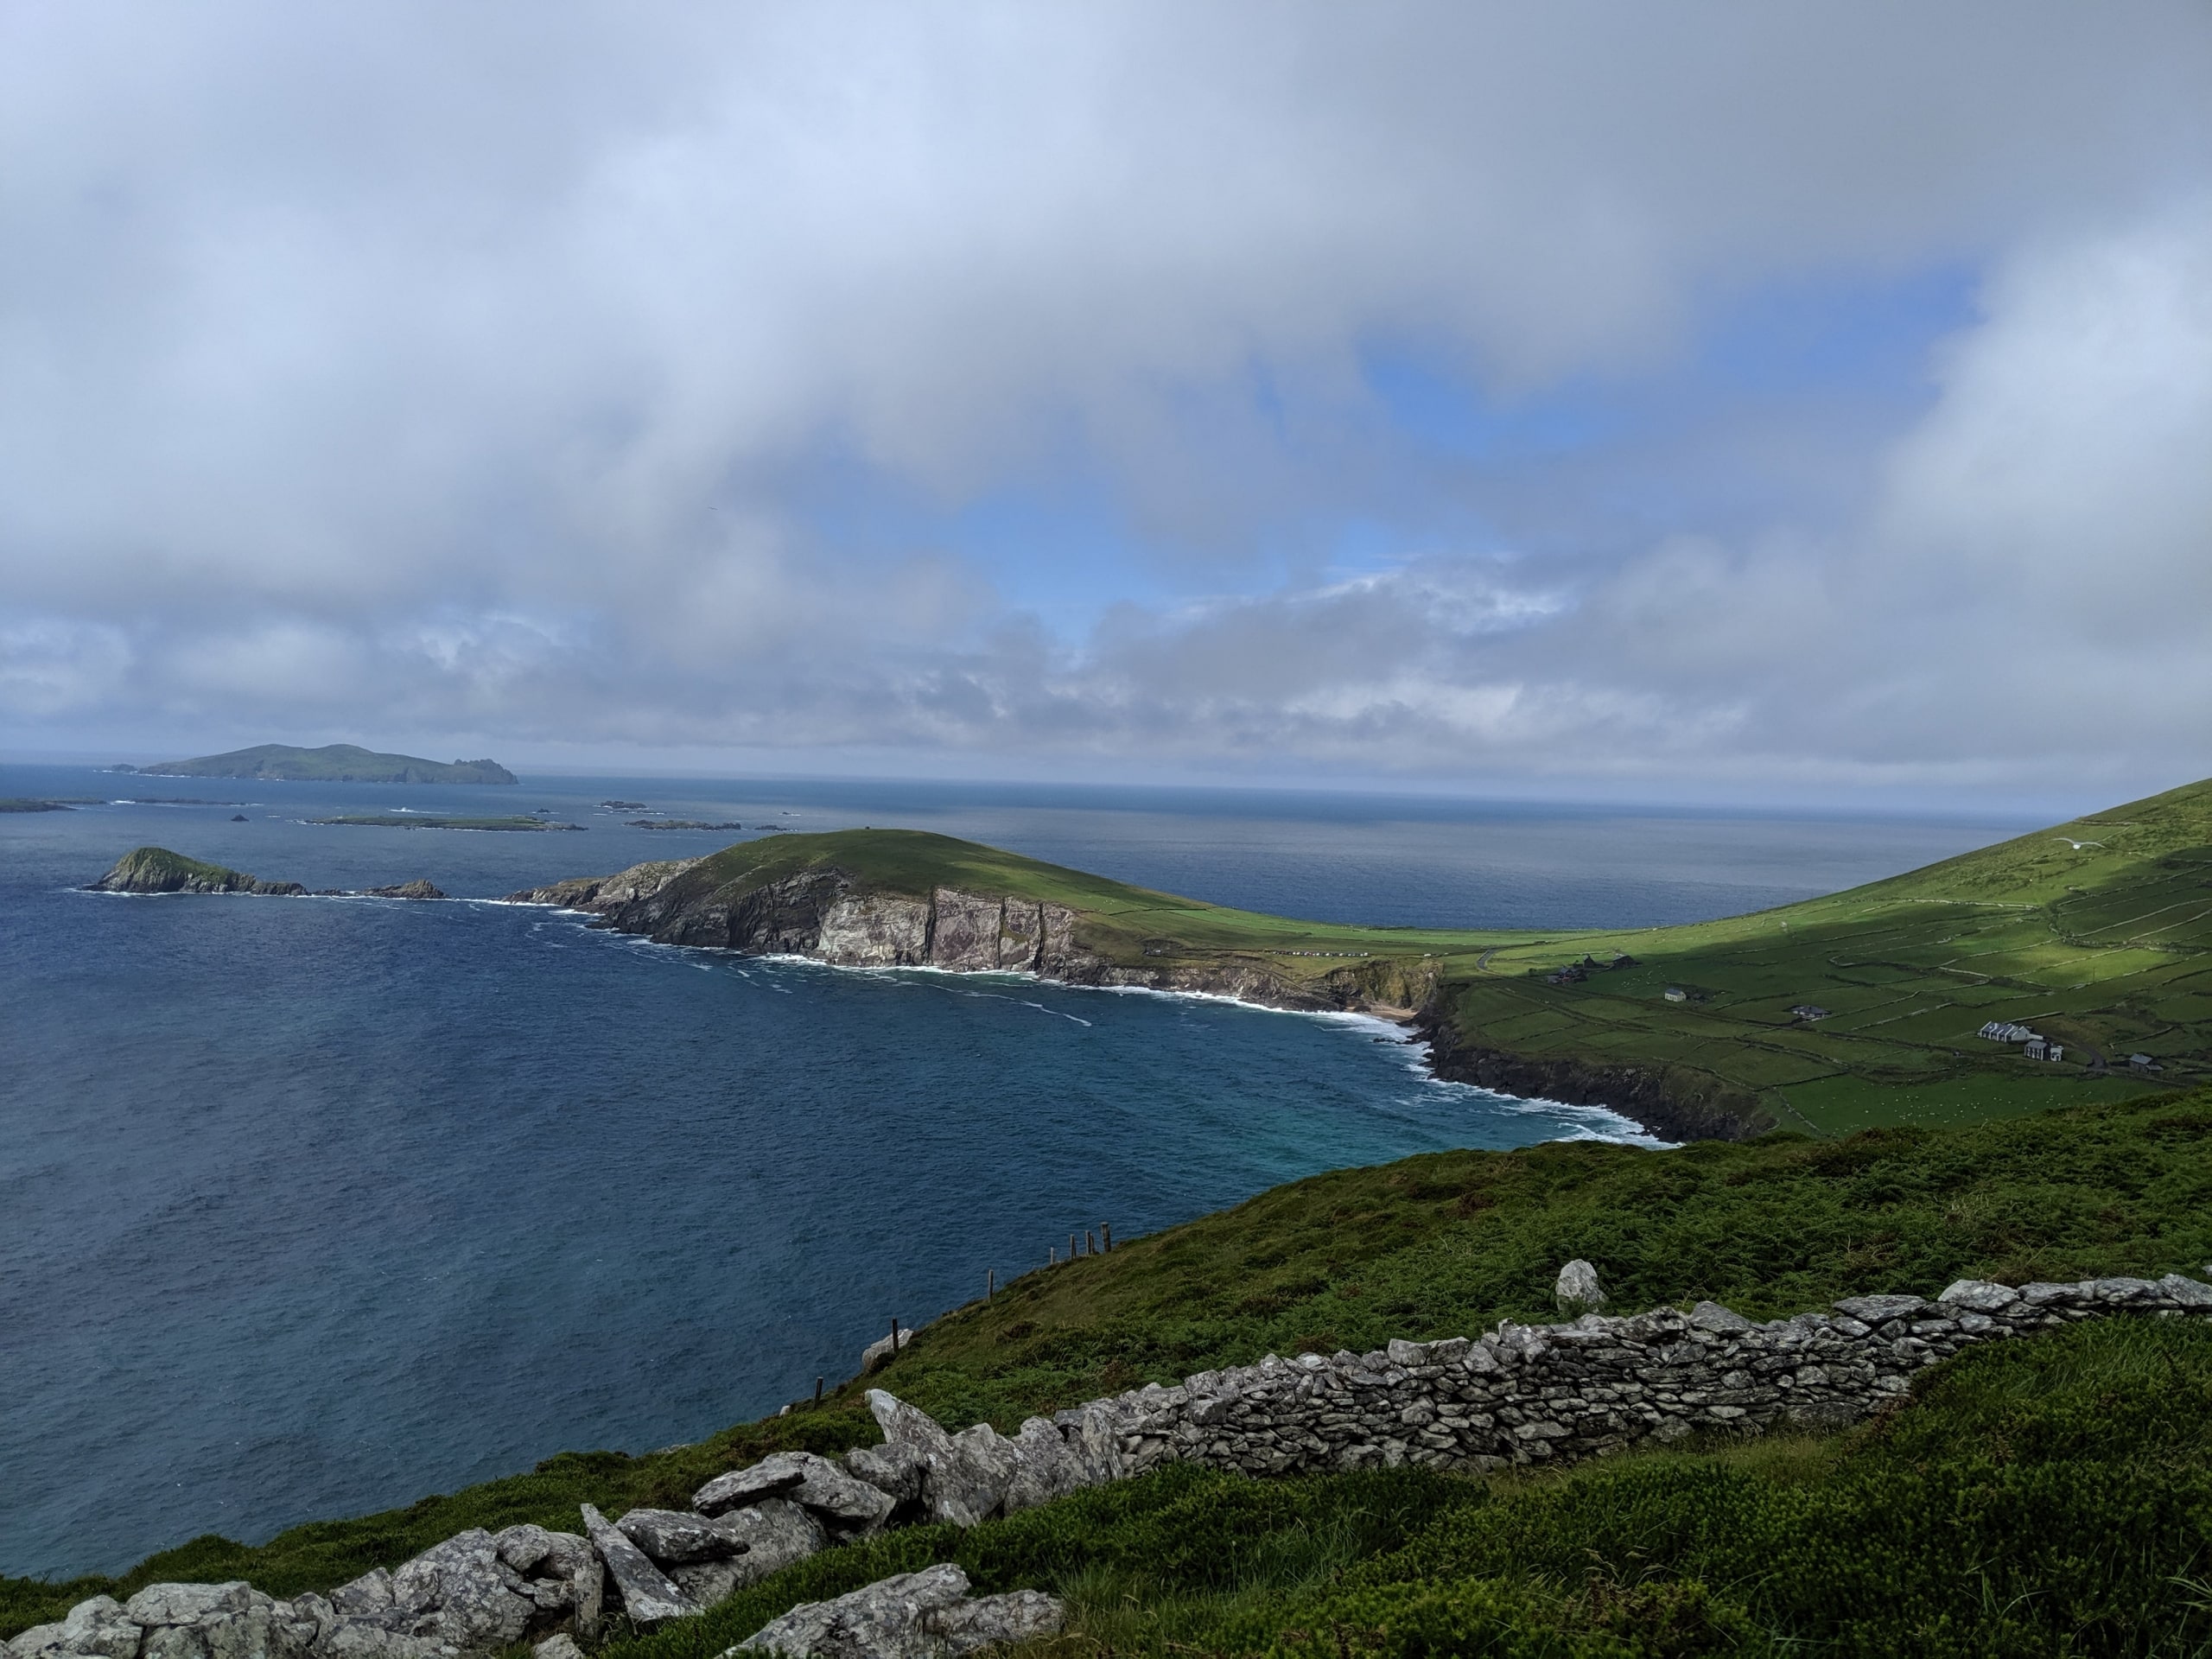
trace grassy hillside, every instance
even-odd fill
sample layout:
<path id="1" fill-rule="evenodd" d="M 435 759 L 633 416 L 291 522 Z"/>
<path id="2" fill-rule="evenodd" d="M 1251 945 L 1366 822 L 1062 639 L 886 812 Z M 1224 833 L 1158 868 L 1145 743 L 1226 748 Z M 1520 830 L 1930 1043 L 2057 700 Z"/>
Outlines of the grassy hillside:
<path id="1" fill-rule="evenodd" d="M 1330 984 L 1387 1005 L 1424 1001 L 1467 1052 L 1504 1059 L 1503 1085 L 1629 1106 L 1643 1080 L 1658 1079 L 1670 1096 L 1725 1102 L 1738 1116 L 1828 1135 L 1885 1123 L 1951 1124 L 2074 1103 L 2119 1101 L 2212 1076 L 2212 782 L 2189 786 L 1834 896 L 1714 923 L 1632 931 L 1545 932 L 1363 928 L 1295 921 L 1159 893 L 945 836 L 900 830 L 860 830 L 741 843 L 704 861 L 684 878 L 686 887 L 745 888 L 812 867 L 836 866 L 875 888 L 922 895 L 940 886 L 1051 900 L 1083 912 L 1078 941 L 1110 961 L 1145 968 L 1242 958 L 1291 987 Z M 2024 1022 L 2067 1046 L 2056 1065 L 1974 1034 L 1989 1020 Z M 1555 973 L 1588 961 L 1587 976 L 1554 983 Z M 1808 1020 L 1791 1011 L 1808 1003 L 1827 1011 Z M 2158 1069 L 2130 1065 L 2141 1052 Z"/>
<path id="2" fill-rule="evenodd" d="M 1829 1134 L 1888 1122 L 1947 1123 L 2129 1094 L 2212 1075 L 2212 785 L 2202 782 L 1825 899 L 1702 925 L 1509 944 L 1472 962 L 1456 956 L 1446 967 L 1448 1017 L 1469 1042 L 1525 1056 L 1682 1069 L 1762 1102 L 1779 1122 Z M 2025 1022 L 2069 1046 L 2060 1065 L 2029 1060 L 2018 1046 L 1988 1044 L 1974 1034 L 1991 1020 Z M 1631 954 L 1640 965 L 1554 985 L 1542 974 L 1586 954 L 1603 959 Z M 1832 1011 L 1811 1024 L 1789 1013 L 1804 1002 Z M 2126 1058 L 2140 1051 L 2163 1069 L 2139 1074 Z M 1669 985 L 1693 994 L 1683 1004 L 1663 999 Z"/>
<path id="3" fill-rule="evenodd" d="M 974 1529 L 919 1529 L 812 1558 L 698 1618 L 609 1648 L 609 1659 L 709 1659 L 790 1607 L 940 1560 L 958 1560 L 980 1592 L 1045 1587 L 1071 1603 L 1072 1630 L 1023 1650 L 1033 1656 L 1268 1654 L 1277 1659 L 1491 1655 L 1524 1659 L 1603 1659 L 1713 1653 L 1979 1656 L 2202 1653 L 2212 1641 L 2207 1538 L 2212 1531 L 2212 1328 L 2144 1320 L 2091 1325 L 1972 1353 L 1920 1379 L 1910 1406 L 1886 1421 L 1848 1433 L 1637 1454 L 1567 1471 L 1470 1482 L 1412 1468 L 1270 1483 L 1179 1467 Z"/>
<path id="4" fill-rule="evenodd" d="M 514 785 L 518 780 L 494 760 L 486 760 L 439 762 L 417 757 L 372 752 L 352 744 L 333 744 L 316 748 L 268 744 L 220 754 L 155 764 L 136 769 L 143 774 L 157 776 L 248 779 L 285 781 Z"/>
<path id="5" fill-rule="evenodd" d="M 2018 1279 L 2196 1269 L 2212 1259 L 2212 1096 L 2079 1109 L 1947 1131 L 1887 1128 L 1828 1144 L 1782 1135 L 1753 1143 L 1702 1143 L 1661 1154 L 1596 1143 L 1554 1143 L 1509 1153 L 1450 1152 L 1297 1182 L 1194 1223 L 1032 1274 L 928 1326 L 878 1381 L 957 1427 L 984 1418 L 1011 1430 L 1022 1416 L 1139 1383 L 1281 1352 L 1377 1345 L 1386 1337 L 1471 1333 L 1506 1317 L 1548 1317 L 1548 1289 L 1560 1262 L 1577 1255 L 1595 1262 L 1619 1308 L 1712 1297 L 1760 1316 L 1794 1313 L 1857 1291 L 1934 1289 L 1962 1274 Z M 681 1504 L 709 1475 L 781 1446 L 832 1451 L 876 1439 L 855 1381 L 784 1417 L 736 1427 L 699 1446 L 639 1458 L 603 1452 L 555 1457 L 535 1471 L 375 1516 L 299 1527 L 257 1547 L 206 1538 L 140 1565 L 120 1583 L 123 1592 L 157 1578 L 247 1578 L 278 1594 L 331 1586 L 376 1565 L 391 1565 L 467 1527 L 527 1521 L 573 1528 L 576 1505 Z M 0 1632 L 22 1628 L 111 1585 L 90 1580 L 60 1586 L 0 1580 Z"/>

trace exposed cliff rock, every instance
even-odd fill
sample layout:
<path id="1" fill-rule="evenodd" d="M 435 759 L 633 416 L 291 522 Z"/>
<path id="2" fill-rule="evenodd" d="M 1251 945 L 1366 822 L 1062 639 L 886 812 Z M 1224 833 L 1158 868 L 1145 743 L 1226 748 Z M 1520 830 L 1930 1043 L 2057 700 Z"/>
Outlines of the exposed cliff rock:
<path id="1" fill-rule="evenodd" d="M 1272 1007 L 1311 1011 L 1368 1011 L 1407 1018 L 1433 988 L 1433 969 L 1382 960 L 1348 965 L 1317 980 L 1294 980 L 1258 954 L 1179 955 L 1138 963 L 1117 961 L 1084 941 L 1082 912 L 1053 902 L 937 886 L 926 896 L 882 890 L 835 866 L 817 867 L 759 883 L 719 881 L 707 860 L 643 863 L 612 876 L 573 879 L 512 894 L 510 902 L 556 905 L 596 915 L 613 929 L 672 944 L 796 956 L 848 967 L 933 967 L 953 971 L 1020 971 L 1071 984 L 1212 994 Z"/>
<path id="2" fill-rule="evenodd" d="M 1460 1031 L 1441 1009 L 1433 1005 L 1424 1009 L 1415 1028 L 1428 1045 L 1430 1064 L 1437 1077 L 1521 1096 L 1603 1107 L 1630 1118 L 1662 1140 L 1745 1140 L 1777 1128 L 1776 1118 L 1753 1096 L 1728 1088 L 1708 1076 L 1677 1068 L 1603 1065 L 1567 1058 L 1524 1055 L 1490 1046 Z"/>
<path id="3" fill-rule="evenodd" d="M 297 882 L 264 880 L 226 868 L 189 859 L 162 848 L 141 846 L 125 855 L 86 890 L 117 893 L 180 893 L 296 895 L 307 891 Z"/>

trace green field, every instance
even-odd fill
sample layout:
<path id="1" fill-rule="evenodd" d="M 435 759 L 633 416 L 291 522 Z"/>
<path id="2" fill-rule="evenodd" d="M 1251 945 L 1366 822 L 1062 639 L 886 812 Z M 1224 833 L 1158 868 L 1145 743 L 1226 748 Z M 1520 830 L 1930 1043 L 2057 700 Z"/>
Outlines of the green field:
<path id="1" fill-rule="evenodd" d="M 619 1651 L 621 1659 L 707 1659 L 791 1604 L 937 1559 L 959 1559 L 987 1589 L 1028 1583 L 1069 1594 L 1088 1634 L 1065 1653 L 1302 1650 L 1292 1632 L 1344 1626 L 1357 1651 L 1422 1652 L 1404 1628 L 1505 1631 L 1524 1644 L 1441 1650 L 1554 1653 L 1688 1652 L 1783 1649 L 1772 1633 L 1847 1652 L 2182 1652 L 2204 1638 L 2212 1521 L 2212 1329 L 2150 1320 L 2118 1322 L 1972 1353 L 1923 1379 L 1911 1408 L 1886 1425 L 1837 1437 L 1645 1452 L 1563 1473 L 1471 1479 L 1407 1471 L 1264 1484 L 1179 1469 L 960 1535 L 924 1528 L 803 1563 L 711 1614 Z M 2212 1095 L 2001 1118 L 1962 1129 L 1883 1128 L 1830 1143 L 1786 1135 L 1654 1153 L 1592 1142 L 1433 1154 L 1298 1181 L 1193 1223 L 1027 1275 L 929 1325 L 874 1380 L 953 1425 L 1018 1421 L 1115 1389 L 1281 1353 L 1478 1331 L 1502 1318 L 1545 1318 L 1559 1262 L 1586 1256 L 1623 1310 L 1709 1297 L 1763 1318 L 1816 1307 L 1846 1293 L 1934 1289 L 1960 1275 L 2020 1280 L 2199 1269 L 2212 1258 Z M 572 1529 L 577 1504 L 679 1506 L 710 1475 L 783 1446 L 831 1452 L 877 1440 L 856 1381 L 696 1446 L 641 1457 L 589 1452 L 380 1516 L 300 1527 L 257 1546 L 206 1537 L 143 1563 L 118 1581 L 0 1582 L 0 1634 L 50 1618 L 85 1596 L 164 1579 L 245 1579 L 278 1595 L 331 1586 L 471 1527 L 531 1521 Z M 1688 1634 L 1670 1648 L 1637 1624 L 1686 1620 Z"/>
<path id="2" fill-rule="evenodd" d="M 2119 1101 L 2212 1077 L 2212 783 L 2199 783 L 1836 895 L 1709 924 L 1630 931 L 1503 931 L 1342 927 L 1239 911 L 1142 889 L 939 835 L 874 830 L 789 836 L 728 848 L 684 875 L 685 890 L 728 895 L 810 868 L 838 868 L 866 887 L 925 896 L 938 886 L 1053 901 L 1080 911 L 1077 943 L 1116 964 L 1135 969 L 1249 967 L 1295 994 L 1403 1011 L 1422 1006 L 1465 1048 L 1536 1068 L 1580 1068 L 1605 1100 L 1608 1079 L 1659 1077 L 1669 1096 L 1717 1101 L 1746 1128 L 1779 1125 L 1827 1135 L 1883 1123 L 1948 1124 L 2071 1103 Z M 2024 1022 L 2066 1046 L 2056 1064 L 1974 1034 L 1988 1020 Z M 1551 975 L 1588 960 L 1587 977 L 1557 984 Z M 1790 1013 L 1806 1003 L 1828 1011 L 1809 1022 Z"/>

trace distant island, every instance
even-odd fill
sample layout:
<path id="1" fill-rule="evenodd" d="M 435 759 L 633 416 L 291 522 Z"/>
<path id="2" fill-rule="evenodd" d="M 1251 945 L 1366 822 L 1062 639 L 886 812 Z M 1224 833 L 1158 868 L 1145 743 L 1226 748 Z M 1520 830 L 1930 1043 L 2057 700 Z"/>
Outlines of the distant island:
<path id="1" fill-rule="evenodd" d="M 308 896 L 310 891 L 296 881 L 263 880 L 228 868 L 194 859 L 160 847 L 144 846 L 124 855 L 105 874 L 87 887 L 87 891 L 141 894 L 178 893 L 233 893 L 284 897 Z M 372 897 L 436 900 L 448 896 L 425 879 L 417 878 L 404 883 L 386 887 L 353 890 L 318 889 L 314 896 Z"/>
<path id="2" fill-rule="evenodd" d="M 434 829 L 517 832 L 582 831 L 582 825 L 557 823 L 531 817 L 461 817 L 410 813 L 350 815 L 306 820 L 309 824 L 409 829 Z"/>
<path id="3" fill-rule="evenodd" d="M 516 776 L 490 759 L 442 763 L 414 756 L 372 752 L 351 744 L 334 744 L 314 749 L 269 743 L 222 754 L 158 763 L 141 767 L 117 766 L 111 770 L 148 776 L 244 779 L 279 781 L 430 784 L 516 785 Z"/>

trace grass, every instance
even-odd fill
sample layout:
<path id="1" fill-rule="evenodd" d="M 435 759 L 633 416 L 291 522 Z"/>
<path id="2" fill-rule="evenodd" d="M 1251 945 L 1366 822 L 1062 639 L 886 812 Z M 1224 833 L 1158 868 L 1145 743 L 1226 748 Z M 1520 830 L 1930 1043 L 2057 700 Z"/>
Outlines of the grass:
<path id="1" fill-rule="evenodd" d="M 1573 932 L 1363 928 L 1306 922 L 1203 904 L 934 834 L 878 829 L 785 837 L 728 848 L 684 875 L 683 891 L 726 899 L 808 868 L 839 868 L 868 889 L 921 895 L 940 886 L 1052 902 L 1078 910 L 1077 943 L 1125 968 L 1244 965 L 1294 992 L 1397 1008 L 1427 1006 L 1465 1049 L 1505 1058 L 1526 1077 L 1580 1077 L 1601 1100 L 1656 1077 L 1673 1098 L 1715 1102 L 1736 1119 L 1838 1135 L 1882 1123 L 1937 1126 L 2073 1103 L 2112 1103 L 2212 1077 L 2212 783 L 2199 783 L 1836 895 L 1713 923 L 1648 930 Z M 1990 1020 L 2026 1022 L 2069 1046 L 2063 1063 L 2042 1063 L 1974 1034 Z M 1585 980 L 1554 984 L 1551 975 L 1586 959 L 1598 965 Z M 1808 1002 L 1830 1011 L 1809 1024 L 1789 1011 Z M 2158 1064 L 2156 1073 L 2128 1066 L 2135 1052 Z"/>
<path id="2" fill-rule="evenodd" d="M 2212 1259 L 2212 1096 L 2073 1109 L 1948 1130 L 1887 1128 L 1833 1142 L 1787 1135 L 1655 1152 L 1592 1142 L 1433 1154 L 1289 1183 L 1224 1212 L 1026 1276 L 931 1325 L 875 1379 L 956 1427 L 984 1420 L 1012 1430 L 1023 1417 L 1141 1383 L 1280 1352 L 1376 1346 L 1389 1337 L 1470 1333 L 1503 1318 L 1549 1317 L 1549 1286 L 1560 1262 L 1579 1255 L 1595 1262 L 1618 1308 L 1713 1298 L 1759 1318 L 1791 1313 L 1856 1292 L 1935 1289 L 1955 1277 L 2054 1278 L 2198 1268 Z M 58 1585 L 0 1580 L 0 1634 L 59 1616 L 75 1600 L 166 1578 L 245 1578 L 278 1595 L 329 1587 L 378 1565 L 390 1566 L 466 1528 L 530 1522 L 574 1529 L 576 1504 L 681 1506 L 708 1477 L 784 1446 L 834 1452 L 876 1439 L 856 1380 L 783 1416 L 735 1427 L 701 1445 L 642 1457 L 599 1452 L 556 1457 L 534 1471 L 372 1516 L 296 1527 L 258 1545 L 201 1538 L 109 1580 Z M 810 1568 L 834 1575 L 842 1554 Z"/>
<path id="3" fill-rule="evenodd" d="M 925 1528 L 813 1558 L 700 1618 L 609 1646 L 608 1659 L 708 1659 L 791 1607 L 938 1560 L 958 1561 L 979 1592 L 1048 1588 L 1071 1604 L 1069 1631 L 1027 1648 L 1031 1656 L 1175 1654 L 1609 1656 L 1707 1653 L 1999 1655 L 2199 1653 L 2212 1643 L 2212 1329 L 2199 1322 L 2105 1322 L 1974 1351 L 1920 1379 L 1908 1408 L 1872 1426 L 1828 1439 L 1784 1438 L 1638 1453 L 1576 1469 L 1474 1481 L 1409 1468 L 1268 1483 L 1179 1466 L 966 1532 Z"/>

